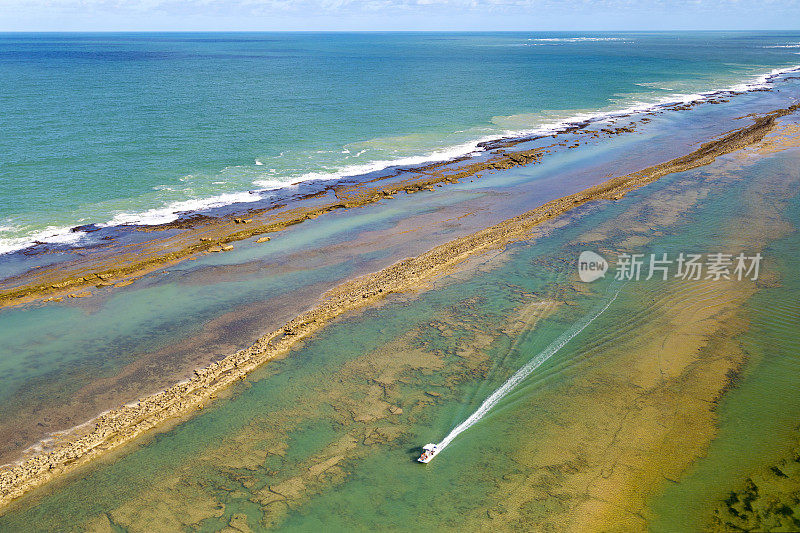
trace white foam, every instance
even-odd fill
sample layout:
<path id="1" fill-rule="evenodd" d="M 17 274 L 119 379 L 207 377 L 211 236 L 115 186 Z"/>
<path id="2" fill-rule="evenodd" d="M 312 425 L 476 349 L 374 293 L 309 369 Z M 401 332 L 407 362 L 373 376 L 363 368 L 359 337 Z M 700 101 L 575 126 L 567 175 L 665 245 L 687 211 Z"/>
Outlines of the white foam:
<path id="1" fill-rule="evenodd" d="M 81 231 L 72 232 L 70 227 L 65 227 L 49 226 L 45 229 L 29 233 L 25 236 L 9 237 L 4 237 L 2 233 L 18 233 L 20 228 L 8 226 L 0 226 L 0 254 L 3 254 L 28 248 L 40 242 L 52 244 L 73 245 L 79 244 L 88 233 Z"/>
<path id="2" fill-rule="evenodd" d="M 262 196 L 256 192 L 249 191 L 237 193 L 227 193 L 204 199 L 193 199 L 175 202 L 161 208 L 152 209 L 139 213 L 117 213 L 110 221 L 97 225 L 103 227 L 135 224 L 140 225 L 156 225 L 171 222 L 179 218 L 181 214 L 189 212 L 196 212 L 238 203 L 247 203 L 262 200 Z"/>
<path id="3" fill-rule="evenodd" d="M 262 188 L 262 191 L 266 191 L 275 190 L 286 188 L 296 185 L 302 181 L 297 181 L 291 182 L 274 179 L 263 179 L 257 181 L 253 183 Z"/>
<path id="4" fill-rule="evenodd" d="M 636 113 L 647 112 L 667 105 L 697 102 L 725 92 L 744 92 L 766 88 L 774 78 L 783 74 L 800 70 L 800 64 L 790 67 L 775 69 L 765 74 L 755 76 L 750 80 L 727 88 L 699 93 L 667 95 L 650 102 L 636 102 L 620 109 L 575 114 L 566 118 L 525 129 L 511 129 L 490 134 L 469 142 L 431 151 L 422 155 L 380 160 L 333 169 L 329 172 L 308 172 L 284 179 L 257 179 L 252 182 L 264 191 L 292 187 L 305 181 L 320 180 L 332 180 L 380 171 L 395 166 L 410 166 L 448 160 L 481 152 L 480 143 L 501 138 L 556 134 L 570 125 L 587 121 L 599 121 Z M 236 203 L 255 202 L 263 198 L 258 192 L 249 191 L 223 194 L 203 199 L 193 199 L 176 202 L 139 213 L 118 213 L 110 220 L 97 226 L 104 227 L 127 224 L 155 225 L 174 221 L 183 213 L 210 209 Z M 29 247 L 36 241 L 75 244 L 80 242 L 83 232 L 70 232 L 68 228 L 49 228 L 23 237 L 0 238 L 0 254 Z M 621 38 L 577 38 L 561 38 L 570 42 L 598 40 L 617 40 Z M 364 149 L 346 158 L 359 157 L 368 150 Z M 194 176 L 180 177 L 180 181 L 186 181 Z M 256 165 L 263 166 L 262 161 L 255 159 Z M 270 168 L 269 173 L 274 174 L 276 169 Z M 283 151 L 277 157 L 283 157 Z"/>
<path id="5" fill-rule="evenodd" d="M 537 42 L 567 42 L 571 43 L 578 42 L 592 42 L 615 41 L 620 41 L 631 42 L 630 38 L 598 37 L 570 37 L 568 38 L 529 38 L 528 41 Z"/>
<path id="6" fill-rule="evenodd" d="M 765 87 L 771 79 L 780 74 L 793 71 L 800 67 L 794 66 L 787 69 L 776 69 L 766 74 L 756 76 L 750 81 L 725 89 L 696 93 L 667 95 L 650 102 L 637 102 L 620 109 L 575 114 L 563 119 L 524 129 L 511 129 L 493 133 L 472 141 L 432 151 L 422 155 L 405 157 L 388 160 L 378 160 L 367 163 L 347 166 L 327 172 L 310 172 L 285 180 L 265 179 L 253 181 L 253 184 L 270 190 L 296 185 L 305 181 L 320 180 L 331 180 L 351 177 L 384 170 L 391 167 L 403 167 L 450 160 L 459 157 L 477 154 L 482 151 L 479 144 L 505 137 L 542 136 L 556 134 L 571 125 L 588 121 L 596 121 L 649 111 L 662 106 L 677 104 L 686 104 L 703 100 L 724 91 L 741 92 Z M 358 152 L 354 157 L 362 155 L 367 149 Z"/>
<path id="7" fill-rule="evenodd" d="M 768 88 L 771 80 L 781 75 L 793 72 L 800 70 L 800 65 L 796 65 L 791 67 L 774 69 L 768 73 L 754 76 L 750 81 L 734 85 L 729 90 L 736 92 L 745 92 L 760 89 Z"/>
<path id="8" fill-rule="evenodd" d="M 510 136 L 543 135 L 555 133 L 572 124 L 588 121 L 598 121 L 633 114 L 646 112 L 670 105 L 688 104 L 705 100 L 722 93 L 735 93 L 746 92 L 769 87 L 770 82 L 778 76 L 800 70 L 800 65 L 795 65 L 790 67 L 774 69 L 767 73 L 753 76 L 750 80 L 725 88 L 697 93 L 674 94 L 662 96 L 654 101 L 644 102 L 635 102 L 623 108 L 596 112 L 579 113 L 557 122 L 542 125 L 532 129 L 510 131 L 505 134 Z"/>
<path id="9" fill-rule="evenodd" d="M 435 162 L 445 161 L 462 156 L 480 152 L 479 143 L 488 140 L 496 138 L 496 136 L 492 136 L 442 149 L 432 151 L 422 155 L 405 157 L 389 160 L 378 160 L 367 163 L 347 166 L 330 172 L 322 172 L 318 171 L 305 173 L 293 179 L 282 181 L 272 179 L 262 180 L 255 180 L 253 184 L 267 188 L 275 188 L 276 183 L 282 186 L 289 186 L 308 181 L 339 179 L 345 177 L 356 176 L 384 170 L 390 167 L 412 166 Z M 366 150 L 362 150 L 358 155 Z"/>

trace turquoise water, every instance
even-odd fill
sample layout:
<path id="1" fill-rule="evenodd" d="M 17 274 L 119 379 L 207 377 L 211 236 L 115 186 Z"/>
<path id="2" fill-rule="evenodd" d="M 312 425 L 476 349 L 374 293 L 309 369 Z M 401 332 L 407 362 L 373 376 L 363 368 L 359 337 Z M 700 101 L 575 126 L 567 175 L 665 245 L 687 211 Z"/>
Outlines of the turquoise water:
<path id="1" fill-rule="evenodd" d="M 797 92 L 793 82 L 779 83 L 774 91 L 740 95 L 727 104 L 698 106 L 689 111 L 662 113 L 631 136 L 617 136 L 575 149 L 551 153 L 541 164 L 490 174 L 472 182 L 454 184 L 426 195 L 398 195 L 395 199 L 356 210 L 332 212 L 275 235 L 267 246 L 241 241 L 232 252 L 201 257 L 147 277 L 124 289 L 100 290 L 91 298 L 6 309 L 0 312 L 0 371 L 0 462 L 17 458 L 14 454 L 55 430 L 68 429 L 108 409 L 184 378 L 194 368 L 242 347 L 305 309 L 306 301 L 349 276 L 377 270 L 395 261 L 425 251 L 432 246 L 515 215 L 541 203 L 590 186 L 611 169 L 622 172 L 685 153 L 690 146 L 739 125 L 730 118 L 785 107 Z M 433 224 L 435 234 L 405 232 L 443 217 L 451 222 Z M 30 257 L 6 256 L 10 259 L 32 262 Z"/>
<path id="2" fill-rule="evenodd" d="M 550 125 L 577 115 L 683 99 L 687 95 L 733 87 L 776 69 L 800 64 L 796 47 L 800 33 L 532 33 L 242 34 L 0 34 L 0 191 L 0 252 L 17 249 L 36 239 L 52 242 L 78 242 L 83 234 L 63 230 L 76 224 L 168 221 L 178 212 L 227 203 L 260 199 L 269 193 L 247 193 L 303 180 L 367 172 L 398 161 L 408 163 L 447 157 L 472 150 L 478 140 Z"/>
<path id="3" fill-rule="evenodd" d="M 513 372 L 608 301 L 610 279 L 586 286 L 574 283 L 574 259 L 582 249 L 622 250 L 628 237 L 652 236 L 650 244 L 634 247 L 637 252 L 707 252 L 738 244 L 748 247 L 766 245 L 761 236 L 747 240 L 741 222 L 754 191 L 769 198 L 796 196 L 796 185 L 771 190 L 764 176 L 787 174 L 786 183 L 796 184 L 796 153 L 776 165 L 752 166 L 740 171 L 701 170 L 671 175 L 614 203 L 585 208 L 567 225 L 533 242 L 514 245 L 502 261 L 412 298 L 395 300 L 330 325 L 285 359 L 264 366 L 234 388 L 232 396 L 214 403 L 196 417 L 30 496 L 0 519 L 0 528 L 35 531 L 111 527 L 129 531 L 221 530 L 227 525 L 246 524 L 255 530 L 277 525 L 292 531 L 333 530 L 520 529 L 533 523 L 556 531 L 586 493 L 586 484 L 568 484 L 571 475 L 597 466 L 580 458 L 605 453 L 602 436 L 638 447 L 638 431 L 620 431 L 606 420 L 636 415 L 636 404 L 655 396 L 649 418 L 667 423 L 675 417 L 670 400 L 706 402 L 632 384 L 625 365 L 616 363 L 675 325 L 664 321 L 665 312 L 681 308 L 701 309 L 722 303 L 707 287 L 674 289 L 674 281 L 628 282 L 609 310 L 580 333 L 427 467 L 412 462 L 420 444 L 438 440 L 464 419 Z M 769 375 L 783 375 L 782 390 L 792 390 L 798 378 L 791 371 L 796 342 L 786 342 L 782 358 L 765 357 L 765 376 L 740 384 L 746 398 L 730 397 L 745 423 L 764 428 L 799 408 L 795 396 L 777 394 Z M 793 340 L 784 308 L 793 304 L 796 282 L 758 295 L 752 305 L 773 301 L 757 324 L 786 323 L 780 331 L 754 329 L 750 345 Z M 765 249 L 771 260 L 765 274 L 774 276 L 776 265 L 786 274 L 797 245 L 797 198 L 779 212 L 792 223 L 792 234 Z M 757 453 L 733 455 L 723 449 L 725 471 L 714 471 L 716 478 L 734 479 L 736 471 L 761 460 Z M 695 203 L 681 201 L 678 218 L 669 217 L 669 198 L 708 188 L 709 196 Z M 545 299 L 562 303 L 541 320 L 518 312 L 528 304 Z M 525 496 L 518 521 L 489 522 L 514 509 L 514 498 Z M 722 433 L 749 434 L 724 415 Z M 578 428 L 575 440 L 558 438 L 572 427 Z M 654 212 L 647 200 L 657 194 L 656 205 L 668 214 Z M 604 238 L 586 243 L 587 234 L 600 231 Z M 703 335 L 725 338 L 725 332 L 703 330 Z M 389 416 L 388 406 L 400 406 L 404 412 Z M 750 404 L 755 390 L 760 409 Z M 682 530 L 697 530 L 695 521 Z"/>
<path id="4" fill-rule="evenodd" d="M 196 417 L 29 497 L 0 521 L 0 529 L 56 530 L 105 521 L 132 530 L 218 529 L 244 519 L 253 527 L 281 524 L 289 528 L 461 527 L 466 522 L 486 527 L 487 514 L 516 494 L 506 486 L 540 468 L 566 476 L 542 451 L 608 432 L 603 414 L 588 410 L 575 399 L 586 397 L 616 417 L 614 362 L 663 329 L 664 309 L 703 304 L 705 296 L 689 292 L 667 295 L 668 283 L 629 284 L 610 309 L 519 386 L 425 470 L 412 461 L 419 445 L 441 439 L 521 366 L 608 301 L 602 282 L 576 290 L 572 261 L 583 248 L 618 251 L 642 236 L 656 237 L 647 251 L 702 251 L 728 244 L 765 245 L 769 238 L 735 240 L 749 225 L 736 216 L 747 206 L 747 188 L 773 194 L 762 182 L 771 175 L 796 184 L 796 152 L 705 183 L 724 164 L 668 177 L 617 202 L 589 208 L 571 224 L 531 244 L 516 245 L 500 264 L 429 292 L 335 322 L 282 361 L 270 363 Z M 357 163 L 427 155 L 431 150 L 587 112 L 724 86 L 791 63 L 794 49 L 768 47 L 800 42 L 800 35 L 705 34 L 605 35 L 589 40 L 523 34 L 441 35 L 164 35 L 0 36 L 0 63 L 17 73 L 0 83 L 29 84 L 30 96 L 0 91 L 0 99 L 17 111 L 2 118 L 16 134 L 0 137 L 0 148 L 14 155 L 0 162 L 1 209 L 19 239 L 43 226 L 107 220 L 117 215 L 249 189 L 262 180 L 288 181 L 312 172 L 332 173 Z M 139 358 L 205 332 L 220 333 L 214 342 L 245 343 L 260 333 L 242 316 L 272 311 L 262 302 L 293 298 L 296 291 L 332 283 L 370 265 L 371 258 L 395 253 L 389 242 L 348 259 L 320 258 L 303 263 L 303 271 L 279 268 L 292 254 L 347 242 L 348 235 L 391 228 L 402 215 L 432 212 L 493 189 L 509 199 L 485 204 L 497 212 L 540 201 L 522 188 L 561 190 L 549 182 L 592 165 L 618 170 L 674 146 L 717 134 L 731 125 L 727 117 L 784 106 L 794 84 L 784 83 L 775 92 L 746 95 L 726 104 L 661 115 L 635 136 L 614 138 L 609 147 L 589 146 L 544 162 L 444 189 L 429 198 L 407 197 L 352 213 L 336 212 L 275 236 L 267 248 L 239 244 L 233 252 L 201 258 L 148 277 L 123 290 L 45 306 L 8 309 L 1 313 L 0 429 L 11 435 L 15 418 L 53 402 L 75 402 L 75 395 L 97 378 L 109 378 Z M 767 458 L 749 452 L 752 445 L 777 455 L 800 411 L 794 398 L 797 284 L 792 272 L 797 232 L 767 248 L 772 276 L 779 272 L 780 287 L 762 287 L 745 309 L 752 328 L 739 341 L 753 357 L 746 377 L 719 410 L 720 435 L 701 464 L 653 506 L 658 525 L 679 523 L 673 514 L 694 505 L 687 529 L 719 494 L 708 488 L 719 478 L 734 485 L 745 471 Z M 533 494 L 525 511 L 529 520 L 554 516 L 565 509 Z M 682 192 L 709 188 L 714 194 L 691 210 L 670 200 Z M 539 299 L 560 302 L 541 322 L 518 312 Z M 69 104 L 56 83 L 81 71 L 71 91 L 87 95 L 81 106 Z M 264 72 L 271 70 L 304 82 L 289 94 Z M 625 211 L 664 191 L 656 210 L 646 204 L 639 216 L 624 218 Z M 559 438 L 556 423 L 583 428 L 577 439 Z M 605 224 L 605 238 L 585 245 L 580 238 Z M 783 215 L 796 228 L 799 210 L 796 197 Z M 222 327 L 213 320 L 242 308 L 242 315 Z M 32 95 L 52 91 L 49 109 Z M 156 372 L 176 371 L 167 360 L 158 360 Z M 343 458 L 325 471 L 312 469 L 336 457 Z M 681 214 L 672 222 L 657 222 L 672 209 Z M 658 79 L 657 86 L 636 84 L 633 79 Z M 29 156 L 38 148 L 50 153 L 38 161 Z M 386 414 L 389 405 L 404 408 L 399 415 Z"/>

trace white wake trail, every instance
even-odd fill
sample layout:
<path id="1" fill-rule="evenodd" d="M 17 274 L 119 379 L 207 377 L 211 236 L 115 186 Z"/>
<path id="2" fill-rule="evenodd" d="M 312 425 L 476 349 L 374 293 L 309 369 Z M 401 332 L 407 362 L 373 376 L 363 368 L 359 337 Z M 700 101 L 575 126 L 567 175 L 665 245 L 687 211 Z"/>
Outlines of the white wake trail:
<path id="1" fill-rule="evenodd" d="M 446 447 L 460 434 L 472 426 L 482 418 L 504 397 L 510 392 L 523 380 L 550 358 L 595 320 L 614 302 L 619 293 L 619 288 L 611 299 L 598 311 L 594 314 L 584 318 L 560 336 L 544 350 L 538 354 L 516 372 L 484 401 L 478 409 L 463 422 L 451 431 L 437 446 L 440 452 Z"/>

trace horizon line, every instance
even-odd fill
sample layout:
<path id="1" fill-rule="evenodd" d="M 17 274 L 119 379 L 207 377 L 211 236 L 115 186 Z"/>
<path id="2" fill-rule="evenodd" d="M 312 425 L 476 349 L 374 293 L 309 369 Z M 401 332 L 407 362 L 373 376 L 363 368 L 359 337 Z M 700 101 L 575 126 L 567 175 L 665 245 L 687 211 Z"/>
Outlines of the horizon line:
<path id="1" fill-rule="evenodd" d="M 463 29 L 428 29 L 424 30 L 412 29 L 377 29 L 373 30 L 363 29 L 307 29 L 284 30 L 278 29 L 97 29 L 75 30 L 10 30 L 0 29 L 0 34 L 65 33 L 207 33 L 505 33 L 538 32 L 560 33 L 569 32 L 600 33 L 659 33 L 682 32 L 794 32 L 800 33 L 800 29 L 751 28 L 711 29 L 695 28 L 697 29 L 676 28 L 674 29 L 512 29 L 495 29 L 485 30 Z"/>

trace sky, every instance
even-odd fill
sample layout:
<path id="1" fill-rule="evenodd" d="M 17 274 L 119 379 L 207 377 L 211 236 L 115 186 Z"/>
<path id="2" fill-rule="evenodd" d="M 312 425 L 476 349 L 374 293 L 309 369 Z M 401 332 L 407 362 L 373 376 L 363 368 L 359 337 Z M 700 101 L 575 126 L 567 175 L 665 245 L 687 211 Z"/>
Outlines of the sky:
<path id="1" fill-rule="evenodd" d="M 697 29 L 800 29 L 800 0 L 0 0 L 0 31 L 392 31 L 469 30 L 642 30 Z"/>

